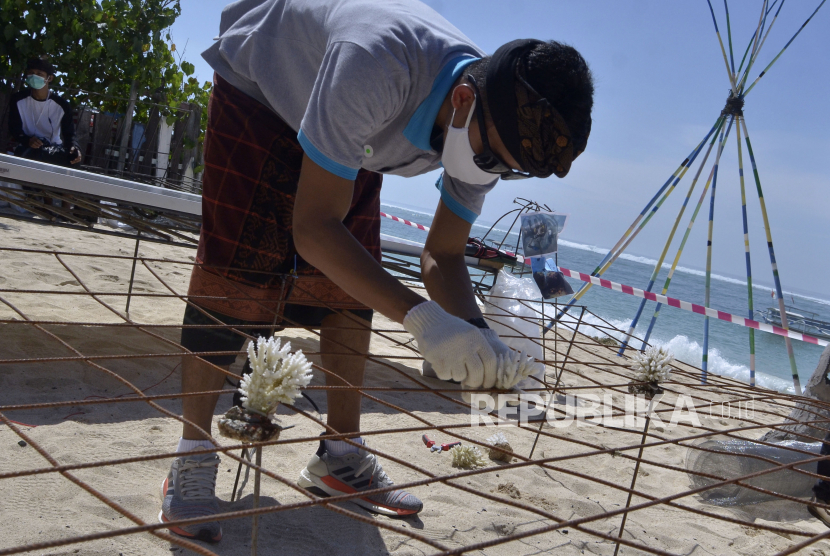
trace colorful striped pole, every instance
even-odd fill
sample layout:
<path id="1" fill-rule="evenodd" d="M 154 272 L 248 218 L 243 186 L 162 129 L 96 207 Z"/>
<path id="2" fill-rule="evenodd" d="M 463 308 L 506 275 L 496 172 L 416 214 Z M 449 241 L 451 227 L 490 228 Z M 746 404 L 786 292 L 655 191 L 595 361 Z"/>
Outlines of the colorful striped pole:
<path id="1" fill-rule="evenodd" d="M 661 194 L 668 188 L 674 178 L 675 179 L 689 166 L 708 139 L 719 128 L 720 122 L 720 117 L 712 127 L 703 139 L 683 161 L 661 187 L 635 219 L 623 235 L 618 241 L 610 250 L 594 270 L 592 274 L 598 272 L 621 246 L 637 226 L 658 199 Z"/>
<path id="2" fill-rule="evenodd" d="M 741 140 L 741 129 L 740 122 L 743 116 L 738 116 L 739 123 L 736 127 L 736 132 L 739 172 L 742 206 L 742 215 L 744 239 L 746 271 L 747 277 L 748 307 L 748 318 L 753 319 L 754 313 L 753 292 L 751 262 L 750 247 L 748 228 L 744 171 Z M 755 387 L 755 340 L 754 329 L 749 329 L 749 336 L 750 360 L 750 386 Z"/>
<path id="3" fill-rule="evenodd" d="M 754 43 L 754 34 L 753 37 L 749 42 L 746 48 L 744 55 L 737 71 L 739 75 L 743 69 L 743 65 L 750 50 Z M 774 17 L 773 21 L 770 25 L 765 34 L 761 44 L 755 52 L 755 58 L 757 54 L 765 41 L 775 21 L 783 3 L 783 0 L 780 6 Z M 762 29 L 765 28 L 767 17 L 779 0 L 775 0 L 766 11 L 763 18 Z M 741 91 L 744 83 L 748 74 L 747 70 L 743 75 L 741 80 L 738 85 L 738 90 Z"/>
<path id="4" fill-rule="evenodd" d="M 738 93 L 736 83 L 734 76 L 730 69 L 729 63 L 719 29 L 712 5 L 710 0 L 706 0 L 709 6 L 716 32 L 717 37 L 721 48 L 726 68 L 733 94 L 737 97 Z"/>
<path id="5" fill-rule="evenodd" d="M 657 261 L 645 291 L 651 291 L 662 267 L 663 262 L 687 206 L 690 198 L 695 188 L 702 170 L 706 163 L 717 138 L 717 134 L 713 134 L 712 138 L 704 158 L 701 163 L 697 172 L 691 183 L 688 191 L 663 249 Z M 627 348 L 628 340 L 632 335 L 637 326 L 640 317 L 647 301 L 643 298 L 629 328 L 627 336 L 622 341 L 618 355 L 622 356 Z M 725 120 L 725 118 L 721 116 L 719 120 L 718 128 L 720 128 Z"/>
<path id="6" fill-rule="evenodd" d="M 762 190 L 759 174 L 750 139 L 746 125 L 745 118 L 741 118 L 740 124 L 742 125 L 748 152 L 750 159 L 757 190 L 766 236 L 772 270 L 773 278 L 781 316 L 781 323 L 783 328 L 788 328 L 788 322 L 779 273 L 776 260 L 769 222 Z M 795 395 L 801 395 L 801 390 L 797 367 L 791 340 L 787 337 L 785 340 L 787 351 L 789 357 L 793 380 Z"/>
<path id="7" fill-rule="evenodd" d="M 711 279 L 712 257 L 714 212 L 719 164 L 727 135 L 721 130 L 721 138 L 714 166 L 713 177 L 710 198 L 709 222 L 708 229 L 707 252 L 704 299 L 704 306 L 708 308 L 710 304 L 711 290 Z M 708 367 L 709 320 L 708 314 L 704 319 L 704 333 L 701 370 L 702 368 L 702 384 L 706 383 Z M 734 115 L 730 120 L 727 132 L 731 129 L 734 119 Z"/>
<path id="8" fill-rule="evenodd" d="M 678 249 L 663 287 L 662 296 L 667 293 L 672 279 L 680 260 L 681 256 L 701 208 L 711 185 L 714 173 L 714 165 L 713 165 L 706 183 L 695 209 L 691 217 L 683 238 Z M 659 316 L 662 304 L 658 302 L 650 323 L 641 348 L 641 351 L 645 349 L 657 319 Z"/>
<path id="9" fill-rule="evenodd" d="M 739 79 L 738 90 L 742 92 L 743 87 L 750 72 L 757 58 L 763 43 L 762 36 L 765 18 L 767 12 L 766 8 L 768 0 L 766 0 L 763 4 L 756 32 L 753 36 L 751 43 L 753 45 L 748 64 L 743 76 Z"/>
<path id="10" fill-rule="evenodd" d="M 592 275 L 602 275 L 612 263 L 616 260 L 639 233 L 670 194 L 698 155 L 709 138 L 720 126 L 720 116 L 704 138 L 681 164 L 659 190 L 637 217 L 628 229 L 602 260 L 597 267 L 593 270 Z M 577 291 L 559 312 L 556 317 L 549 322 L 545 330 L 549 330 L 555 321 L 561 318 L 575 302 L 581 298 L 591 287 L 591 283 L 586 283 Z M 655 204 L 656 199 L 667 189 L 671 184 L 671 189 Z M 651 210 L 650 214 L 646 215 Z"/>
<path id="11" fill-rule="evenodd" d="M 766 25 L 767 17 L 774 7 L 778 0 L 775 0 L 769 7 L 764 15 L 763 20 L 761 27 L 761 33 L 763 37 L 756 51 L 754 58 L 757 59 L 758 54 L 764 45 L 767 38 L 784 4 L 784 0 L 782 0 L 781 4 L 776 12 L 770 25 L 767 29 Z"/>
<path id="12" fill-rule="evenodd" d="M 762 3 L 761 11 L 755 33 L 752 40 L 753 46 L 752 52 L 750 55 L 750 63 L 747 68 L 748 69 L 756 58 L 759 51 L 759 45 L 761 38 L 762 28 L 768 0 L 764 0 Z"/>
<path id="13" fill-rule="evenodd" d="M 736 73 L 735 69 L 732 38 L 731 27 L 728 6 L 727 0 L 724 0 L 724 4 L 726 20 L 729 50 L 730 60 L 730 74 L 732 75 L 734 81 Z"/>
<path id="14" fill-rule="evenodd" d="M 741 189 L 749 320 L 754 316 L 754 305 L 744 169 L 741 141 L 741 127 L 745 137 L 759 196 L 783 327 L 787 328 L 787 318 L 766 209 L 756 164 L 745 122 L 739 107 L 745 95 L 749 93 L 811 20 L 827 0 L 822 0 L 817 7 L 798 30 L 749 87 L 743 90 L 749 76 L 786 0 L 763 0 L 758 23 L 736 71 L 728 0 L 724 0 L 729 49 L 728 58 L 711 1 L 707 0 L 718 40 L 730 81 L 731 94 L 724 113 L 732 115 L 726 131 L 721 120 L 716 124 L 720 129 L 720 144 L 712 171 L 678 250 L 664 286 L 663 293 L 667 292 L 684 247 L 711 183 L 704 302 L 704 334 L 702 364 L 702 382 L 706 383 L 708 363 L 713 242 L 714 213 L 718 172 L 721 156 L 733 122 L 737 128 L 739 175 Z M 630 244 L 666 199 L 688 169 L 688 165 L 682 165 L 657 193 L 618 242 L 607 254 L 592 273 L 590 282 L 581 287 L 555 319 L 558 319 L 596 282 L 607 282 L 599 278 Z M 645 299 L 651 299 L 651 292 L 695 185 L 711 151 L 711 145 L 688 193 L 656 265 L 619 353 L 623 354 L 645 307 Z M 793 375 L 794 389 L 798 395 L 801 391 L 789 329 L 785 337 Z M 750 330 L 750 384 L 755 386 L 755 345 L 754 330 Z M 660 311 L 662 301 L 659 297 L 643 346 L 647 342 Z M 767 21 L 777 3 L 778 7 L 768 28 Z M 697 156 L 702 148 L 702 142 L 693 154 Z M 672 178 L 676 178 L 668 191 L 664 193 Z M 654 203 L 661 194 L 663 198 Z"/>
<path id="15" fill-rule="evenodd" d="M 824 4 L 827 0 L 822 0 L 818 7 L 815 10 L 803 24 L 795 34 L 785 45 L 782 49 L 768 65 L 763 70 L 752 84 L 742 95 L 745 96 L 755 87 L 758 82 L 767 72 L 771 67 L 780 57 L 798 35 Z"/>

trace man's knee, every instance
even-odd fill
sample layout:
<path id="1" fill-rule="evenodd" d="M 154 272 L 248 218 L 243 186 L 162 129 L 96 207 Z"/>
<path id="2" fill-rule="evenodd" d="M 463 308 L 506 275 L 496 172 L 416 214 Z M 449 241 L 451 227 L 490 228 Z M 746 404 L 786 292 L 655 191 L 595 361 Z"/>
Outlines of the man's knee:
<path id="1" fill-rule="evenodd" d="M 210 352 L 236 352 L 240 351 L 245 342 L 245 338 L 227 327 L 218 328 L 210 327 L 218 323 L 211 318 L 192 306 L 188 305 L 184 313 L 181 341 L 181 346 L 192 353 L 201 354 L 201 358 L 211 364 L 226 368 L 233 364 L 237 357 L 237 353 L 230 353 L 211 355 L 203 355 Z M 185 361 L 199 361 L 194 357 L 186 357 Z M 229 325 L 234 323 L 225 322 Z"/>

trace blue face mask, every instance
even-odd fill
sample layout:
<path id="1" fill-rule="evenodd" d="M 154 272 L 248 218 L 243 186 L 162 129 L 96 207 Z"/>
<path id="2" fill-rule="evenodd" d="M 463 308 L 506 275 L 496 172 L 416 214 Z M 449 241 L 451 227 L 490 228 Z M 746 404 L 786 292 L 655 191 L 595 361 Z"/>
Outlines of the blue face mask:
<path id="1" fill-rule="evenodd" d="M 33 89 L 42 89 L 46 83 L 46 79 L 38 75 L 34 74 L 29 74 L 31 75 L 27 75 L 25 81 L 28 86 Z"/>

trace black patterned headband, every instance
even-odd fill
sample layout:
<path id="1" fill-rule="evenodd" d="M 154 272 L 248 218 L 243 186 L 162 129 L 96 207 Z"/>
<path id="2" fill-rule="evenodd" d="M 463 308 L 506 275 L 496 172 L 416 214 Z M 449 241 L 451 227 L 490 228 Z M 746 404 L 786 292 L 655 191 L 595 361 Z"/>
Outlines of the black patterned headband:
<path id="1" fill-rule="evenodd" d="M 544 43 L 531 39 L 519 39 L 503 45 L 492 56 L 488 65 L 486 83 L 488 109 L 499 136 L 507 149 L 524 171 L 536 177 L 547 177 L 553 174 L 563 178 L 568 172 L 572 162 L 584 150 L 590 130 L 590 120 L 580 144 L 574 143 L 570 129 L 560 113 L 526 81 L 523 57 L 535 46 Z"/>

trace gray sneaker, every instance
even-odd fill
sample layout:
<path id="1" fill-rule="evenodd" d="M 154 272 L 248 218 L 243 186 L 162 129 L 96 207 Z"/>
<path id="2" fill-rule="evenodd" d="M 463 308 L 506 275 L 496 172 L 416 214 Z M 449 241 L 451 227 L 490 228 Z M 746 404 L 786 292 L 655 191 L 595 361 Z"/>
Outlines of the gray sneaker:
<path id="1" fill-rule="evenodd" d="M 159 518 L 162 523 L 184 519 L 199 518 L 220 513 L 215 493 L 216 480 L 220 458 L 215 454 L 181 456 L 174 460 L 168 475 L 162 484 L 161 491 L 163 502 Z M 168 527 L 171 532 L 184 537 L 211 543 L 219 542 L 222 537 L 222 529 L 219 523 L 215 521 L 176 527 Z"/>
<path id="2" fill-rule="evenodd" d="M 319 449 L 302 471 L 297 485 L 319 496 L 335 496 L 391 486 L 393 483 L 385 473 L 375 455 L 362 449 L 358 452 L 335 457 L 326 452 L 325 441 L 321 439 Z M 373 512 L 385 515 L 400 517 L 416 514 L 423 508 L 423 504 L 417 497 L 403 490 L 392 490 L 384 493 L 352 499 L 353 502 Z"/>

